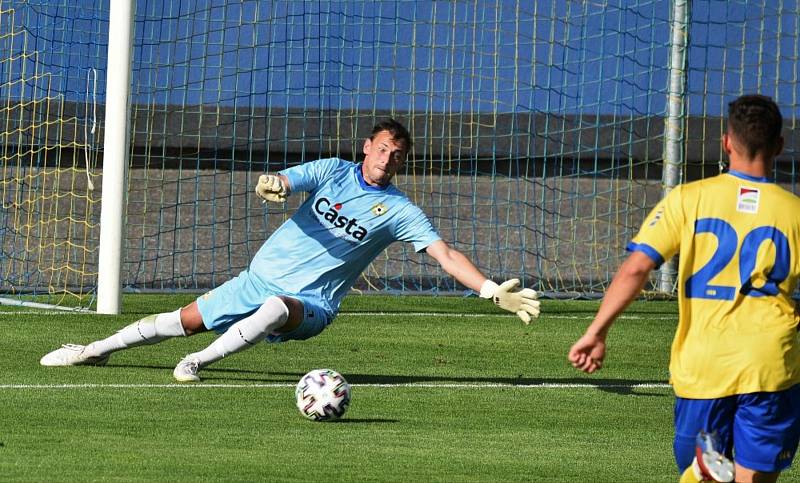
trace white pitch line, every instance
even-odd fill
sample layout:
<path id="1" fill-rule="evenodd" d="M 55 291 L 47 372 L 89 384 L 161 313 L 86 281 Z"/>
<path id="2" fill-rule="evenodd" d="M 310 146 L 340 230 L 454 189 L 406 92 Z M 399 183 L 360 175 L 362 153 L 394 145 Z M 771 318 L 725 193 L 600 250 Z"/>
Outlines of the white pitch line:
<path id="1" fill-rule="evenodd" d="M 23 315 L 70 315 L 74 314 L 83 315 L 96 315 L 95 313 L 91 312 L 82 313 L 76 312 L 52 311 L 40 310 L 24 310 L 16 311 L 4 310 L 0 310 L 0 316 Z"/>
<path id="2" fill-rule="evenodd" d="M 377 383 L 373 384 L 350 384 L 353 387 L 396 388 L 434 388 L 457 389 L 463 388 L 474 389 L 611 389 L 661 389 L 670 388 L 670 384 L 662 383 L 620 384 L 590 384 L 570 383 L 512 384 L 488 383 L 484 384 L 458 383 L 405 383 L 389 384 Z M 297 384 L 289 383 L 230 384 L 139 384 L 133 383 L 131 384 L 0 384 L 0 389 L 29 389 L 36 390 L 59 389 L 104 389 L 108 388 L 117 389 L 140 388 L 197 389 L 232 388 L 238 389 L 269 388 L 294 388 Z"/>
<path id="3" fill-rule="evenodd" d="M 501 317 L 516 318 L 516 314 L 492 314 L 470 313 L 423 312 L 340 312 L 338 316 L 351 316 L 355 317 L 364 316 L 404 316 L 427 317 L 435 316 L 439 317 L 470 318 Z M 6 311 L 0 310 L 0 317 L 18 315 L 64 315 L 66 312 L 54 311 Z M 679 316 L 653 316 L 646 314 L 639 315 L 620 315 L 617 319 L 641 319 L 645 318 L 649 320 L 665 320 L 676 321 Z M 541 314 L 543 318 L 554 319 L 579 320 L 592 320 L 594 315 L 583 315 L 579 316 L 567 315 L 551 315 L 546 313 Z M 92 313 L 88 313 L 85 315 L 97 315 Z"/>
<path id="4" fill-rule="evenodd" d="M 338 316 L 390 316 L 394 315 L 401 316 L 436 316 L 459 317 L 470 318 L 501 317 L 516 318 L 516 314 L 493 314 L 471 313 L 424 312 L 340 312 Z M 639 319 L 646 318 L 649 320 L 678 320 L 677 314 L 673 316 L 665 316 L 661 315 L 657 316 L 652 316 L 648 314 L 638 314 L 636 315 L 622 315 L 617 317 L 617 319 Z M 551 315 L 544 312 L 540 315 L 544 318 L 557 319 L 584 320 L 592 320 L 595 315 L 583 315 L 579 316 L 565 315 Z"/>

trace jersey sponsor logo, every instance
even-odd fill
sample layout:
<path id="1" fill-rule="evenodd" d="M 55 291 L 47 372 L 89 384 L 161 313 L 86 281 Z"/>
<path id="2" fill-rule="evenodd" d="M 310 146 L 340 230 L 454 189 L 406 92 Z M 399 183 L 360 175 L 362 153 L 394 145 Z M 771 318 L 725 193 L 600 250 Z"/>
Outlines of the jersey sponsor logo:
<path id="1" fill-rule="evenodd" d="M 757 213 L 759 204 L 759 189 L 740 186 L 737 201 L 737 211 L 744 213 Z"/>
<path id="2" fill-rule="evenodd" d="M 352 219 L 340 214 L 342 203 L 333 203 L 325 197 L 321 197 L 313 205 L 314 211 L 319 215 L 333 227 L 338 228 L 343 228 L 345 233 L 355 239 L 360 241 L 364 239 L 368 232 L 364 227 L 359 225 L 357 219 L 353 218 Z"/>

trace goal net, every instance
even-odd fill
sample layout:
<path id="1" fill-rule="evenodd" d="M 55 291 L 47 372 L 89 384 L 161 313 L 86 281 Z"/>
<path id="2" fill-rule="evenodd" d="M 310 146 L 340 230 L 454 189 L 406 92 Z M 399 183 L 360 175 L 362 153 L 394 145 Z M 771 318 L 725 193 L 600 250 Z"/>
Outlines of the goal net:
<path id="1" fill-rule="evenodd" d="M 252 192 L 258 175 L 328 156 L 360 160 L 362 142 L 375 122 L 391 115 L 405 123 L 415 136 L 415 149 L 395 183 L 423 208 L 444 239 L 469 256 L 484 273 L 498 281 L 518 276 L 524 284 L 553 296 L 593 296 L 603 292 L 624 255 L 624 247 L 664 190 L 665 167 L 673 166 L 679 182 L 719 173 L 719 142 L 728 101 L 745 92 L 759 92 L 777 99 L 786 120 L 787 147 L 775 168 L 778 181 L 794 189 L 797 140 L 792 134 L 798 113 L 799 2 L 642 0 L 572 1 L 287 1 L 253 2 L 137 0 L 131 83 L 130 159 L 126 191 L 123 285 L 127 290 L 202 291 L 218 285 L 242 271 L 268 235 L 294 212 L 303 197 L 292 197 L 287 205 L 262 205 Z M 96 288 L 99 192 L 102 169 L 102 123 L 109 4 L 79 0 L 0 0 L 0 148 L 2 152 L 3 211 L 0 215 L 2 289 L 9 294 L 50 294 L 91 306 Z M 465 291 L 430 258 L 398 243 L 375 260 L 357 284 L 356 290 L 416 293 L 460 293 Z M 675 50 L 675 25 L 682 26 L 687 47 Z M 667 123 L 680 127 L 672 141 L 664 134 Z M 673 142 L 674 159 L 665 159 L 666 143 Z M 673 90 L 676 74 L 682 90 Z M 684 18 L 673 16 L 683 5 Z"/>
<path id="2" fill-rule="evenodd" d="M 99 125 L 98 86 L 102 84 L 102 56 L 104 39 L 103 22 L 94 8 L 70 8 L 68 18 L 64 6 L 39 9 L 33 1 L 20 8 L 12 2 L 0 1 L 0 195 L 3 199 L 0 214 L 0 292 L 11 301 L 25 300 L 70 307 L 87 306 L 92 303 L 97 274 L 97 211 L 100 200 L 96 167 Z"/>

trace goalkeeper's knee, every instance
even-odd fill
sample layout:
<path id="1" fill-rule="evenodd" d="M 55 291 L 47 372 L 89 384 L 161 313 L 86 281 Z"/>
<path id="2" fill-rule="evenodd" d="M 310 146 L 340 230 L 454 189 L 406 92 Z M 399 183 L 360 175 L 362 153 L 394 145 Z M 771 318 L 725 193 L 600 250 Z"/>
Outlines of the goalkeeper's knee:
<path id="1" fill-rule="evenodd" d="M 281 298 L 275 296 L 271 296 L 251 315 L 242 320 L 233 326 L 232 329 L 237 329 L 243 340 L 250 344 L 254 344 L 261 341 L 268 335 L 280 329 L 288 320 L 289 312 L 288 308 Z"/>

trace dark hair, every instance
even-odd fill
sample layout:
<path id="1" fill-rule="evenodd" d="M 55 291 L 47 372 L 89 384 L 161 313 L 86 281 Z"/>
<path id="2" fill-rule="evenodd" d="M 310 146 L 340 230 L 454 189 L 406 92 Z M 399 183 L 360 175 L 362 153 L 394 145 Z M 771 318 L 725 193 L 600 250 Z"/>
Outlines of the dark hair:
<path id="1" fill-rule="evenodd" d="M 782 124 L 782 116 L 777 105 L 770 97 L 759 95 L 744 95 L 729 103 L 729 108 L 727 128 L 729 134 L 734 136 L 746 149 L 748 157 L 753 158 L 759 153 L 770 155 L 775 155 L 780 143 Z"/>
<path id="2" fill-rule="evenodd" d="M 376 134 L 385 131 L 390 133 L 394 141 L 399 143 L 405 151 L 410 151 L 413 143 L 410 133 L 401 123 L 392 118 L 387 119 L 379 122 L 374 126 L 370 136 L 370 140 L 374 138 Z"/>

